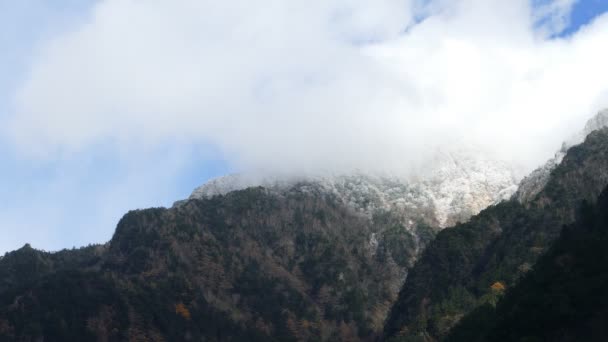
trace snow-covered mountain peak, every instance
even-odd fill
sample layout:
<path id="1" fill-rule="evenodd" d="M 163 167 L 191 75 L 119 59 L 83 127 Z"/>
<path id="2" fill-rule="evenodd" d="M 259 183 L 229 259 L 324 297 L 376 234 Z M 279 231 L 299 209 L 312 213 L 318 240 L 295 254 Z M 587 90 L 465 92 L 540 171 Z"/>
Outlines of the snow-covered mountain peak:
<path id="1" fill-rule="evenodd" d="M 291 191 L 314 191 L 333 195 L 354 210 L 370 217 L 378 211 L 390 211 L 399 215 L 406 226 L 421 221 L 436 227 L 445 227 L 466 219 L 492 204 L 510 197 L 514 192 L 519 179 L 514 169 L 504 162 L 492 159 L 489 155 L 472 148 L 452 148 L 438 151 L 435 157 L 422 167 L 423 172 L 419 172 L 413 177 L 368 173 L 360 171 L 338 174 L 322 174 L 296 177 L 290 176 L 259 177 L 239 174 L 226 176 L 213 179 L 194 190 L 189 199 L 200 199 L 254 186 L 262 186 L 279 194 Z"/>

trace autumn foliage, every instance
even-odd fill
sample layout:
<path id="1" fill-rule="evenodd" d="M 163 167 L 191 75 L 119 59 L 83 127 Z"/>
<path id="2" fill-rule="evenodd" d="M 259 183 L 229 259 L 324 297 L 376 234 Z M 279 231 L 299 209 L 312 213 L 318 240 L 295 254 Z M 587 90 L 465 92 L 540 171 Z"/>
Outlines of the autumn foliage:
<path id="1" fill-rule="evenodd" d="M 187 320 L 190 320 L 191 318 L 191 314 L 187 307 L 182 303 L 179 303 L 175 305 L 175 312 L 183 318 Z"/>
<path id="2" fill-rule="evenodd" d="M 491 285 L 491 289 L 495 291 L 503 291 L 507 288 L 506 287 L 502 282 L 498 281 Z"/>

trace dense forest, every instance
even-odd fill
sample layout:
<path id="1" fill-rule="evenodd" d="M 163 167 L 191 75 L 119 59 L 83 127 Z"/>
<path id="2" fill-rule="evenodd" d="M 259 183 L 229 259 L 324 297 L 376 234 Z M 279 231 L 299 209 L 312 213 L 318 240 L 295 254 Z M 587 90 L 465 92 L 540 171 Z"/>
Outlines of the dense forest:
<path id="1" fill-rule="evenodd" d="M 598 341 L 608 341 L 608 265 L 608 187 L 599 198 L 597 205 L 591 205 L 584 201 L 576 222 L 563 228 L 561 234 L 548 251 L 521 280 L 516 286 L 505 291 L 501 289 L 496 291 L 500 299 L 496 305 L 489 303 L 482 305 L 464 317 L 450 333 L 446 341 Z"/>
<path id="2" fill-rule="evenodd" d="M 326 194 L 295 192 L 280 197 L 261 188 L 251 188 L 204 200 L 193 200 L 170 209 L 150 209 L 130 212 L 122 218 L 111 241 L 104 245 L 52 253 L 37 251 L 28 246 L 4 256 L 0 261 L 0 340 L 94 341 L 264 340 L 375 340 L 381 335 L 385 318 L 415 258 L 416 237 L 431 240 L 436 232 L 429 227 L 419 223 L 415 231 L 406 230 L 390 213 L 379 214 L 371 219 L 354 212 Z"/>

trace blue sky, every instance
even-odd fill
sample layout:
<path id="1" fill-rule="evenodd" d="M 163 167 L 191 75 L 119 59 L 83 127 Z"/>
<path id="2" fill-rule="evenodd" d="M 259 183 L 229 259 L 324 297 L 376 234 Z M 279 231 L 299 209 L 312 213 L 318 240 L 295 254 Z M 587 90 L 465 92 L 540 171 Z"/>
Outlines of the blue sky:
<path id="1" fill-rule="evenodd" d="M 585 25 L 590 22 L 594 18 L 600 14 L 608 11 L 608 1 L 602 0 L 581 0 L 576 3 L 574 7 L 570 16 L 571 23 L 560 35 L 570 35 L 577 31 L 581 26 Z"/>
<path id="2" fill-rule="evenodd" d="M 0 136 L 0 155 L 2 159 L 0 166 L 0 218 L 0 231 L 4 237 L 0 247 L 0 253 L 20 247 L 27 242 L 39 248 L 52 250 L 108 241 L 111 236 L 114 225 L 125 212 L 131 209 L 171 205 L 173 201 L 187 197 L 194 187 L 208 179 L 228 173 L 230 169 L 218 153 L 205 146 L 170 144 L 156 148 L 141 158 L 117 154 L 115 149 L 103 144 L 75 154 L 40 159 L 24 157 Z M 13 94 L 28 73 L 28 64 L 39 48 L 39 44 L 49 38 L 71 30 L 86 22 L 95 1 L 73 0 L 48 1 L 40 0 L 10 1 L 0 0 L 0 97 L 0 120 L 10 114 Z M 173 159 L 174 167 L 169 170 L 154 167 Z M 111 198 L 118 194 L 122 198 Z"/>
<path id="3" fill-rule="evenodd" d="M 230 117 L 227 122 L 193 120 L 197 124 L 213 127 L 198 137 L 186 127 L 183 139 L 172 132 L 167 139 L 164 127 L 156 128 L 151 134 L 153 138 L 137 136 L 137 125 L 127 127 L 126 136 L 107 136 L 97 139 L 75 135 L 74 140 L 64 139 L 65 131 L 47 132 L 43 128 L 65 118 L 58 117 L 30 128 L 36 137 L 48 133 L 51 138 L 35 148 L 36 153 L 29 153 L 29 142 L 17 141 L 11 135 L 27 136 L 28 125 L 11 126 L 7 124 L 19 109 L 14 98 L 30 83 L 36 85 L 37 69 L 33 65 L 46 65 L 39 60 L 47 54 L 48 43 L 86 27 L 94 15 L 104 15 L 93 11 L 100 1 L 68 0 L 47 1 L 43 0 L 0 0 L 0 125 L 7 127 L 0 136 L 0 232 L 4 237 L 0 245 L 0 252 L 17 248 L 28 242 L 36 247 L 51 250 L 107 241 L 111 237 L 116 222 L 127 210 L 155 206 L 170 206 L 173 201 L 187 197 L 192 190 L 206 180 L 239 169 L 239 165 L 264 164 L 267 158 L 282 158 L 290 163 L 307 152 L 305 145 L 288 145 L 305 134 L 309 116 L 288 118 L 269 112 L 253 121 L 247 121 L 247 115 Z M 306 43 L 306 34 L 286 50 L 273 53 L 301 54 L 318 64 L 296 61 L 280 66 L 271 61 L 255 70 L 281 70 L 271 77 L 261 77 L 270 94 L 285 94 L 285 100 L 272 100 L 281 103 L 294 100 L 293 88 L 302 93 L 301 79 L 306 81 L 305 93 L 321 98 L 318 102 L 330 107 L 342 108 L 318 94 L 325 92 L 307 88 L 311 85 L 322 87 L 332 82 L 325 74 L 333 75 L 334 70 L 329 63 L 354 64 L 357 70 L 364 69 L 372 74 L 335 83 L 350 90 L 350 84 L 377 78 L 377 68 L 366 69 L 357 67 L 359 59 L 335 61 L 350 47 L 328 45 L 334 38 L 318 43 L 320 51 L 327 50 L 327 54 L 307 55 L 300 47 Z M 382 41 L 397 41 L 402 38 L 391 36 L 391 32 L 398 32 L 407 26 L 396 18 L 383 19 L 390 12 L 380 7 L 377 18 L 368 14 L 375 9 L 369 4 L 350 22 L 333 31 L 351 38 L 368 33 Z M 575 3 L 569 15 L 569 26 L 552 36 L 557 40 L 574 36 L 580 28 L 608 10 L 608 0 L 580 0 Z M 265 122 L 282 122 L 287 132 L 276 137 L 259 137 L 243 142 L 244 147 L 230 142 L 251 134 L 251 126 L 259 122 L 262 130 Z M 238 108 L 239 97 L 232 103 L 208 102 L 204 108 L 221 111 L 233 111 Z M 349 139 L 366 140 L 365 132 L 358 131 L 356 136 L 346 129 L 340 124 L 338 134 L 348 143 Z M 261 150 L 266 146 L 281 145 L 283 140 L 290 149 L 269 152 L 267 157 Z M 313 136 L 317 134 L 321 145 L 325 137 L 324 126 L 311 126 Z M 238 61 L 226 70 L 237 69 L 243 74 L 250 72 Z M 217 44 L 219 50 L 230 36 L 222 36 L 216 41 L 210 40 L 209 45 Z M 268 44 L 292 44 L 282 36 Z M 250 63 L 269 60 L 266 56 L 253 56 Z M 361 127 L 374 126 L 376 121 L 369 122 L 362 116 Z M 360 91 L 365 92 L 368 88 L 352 89 L 352 98 L 357 98 Z M 288 131 L 296 123 L 305 129 Z M 218 86 L 208 88 L 211 93 L 224 89 Z M 327 141 L 332 141 L 333 131 L 327 131 Z M 60 77 L 52 82 L 60 86 L 63 81 Z M 378 96 L 382 102 L 388 94 L 384 92 Z M 315 111 L 303 103 L 302 110 Z M 377 137 L 370 133 L 369 141 L 375 142 Z M 349 147 L 336 146 L 338 153 Z M 36 104 L 36 96 L 26 98 Z M 280 64 L 288 59 L 279 56 Z M 333 121 L 324 116 L 321 122 Z M 264 102 L 258 96 L 253 102 Z M 130 131 L 136 136 L 131 142 Z M 246 123 L 239 127 L 240 118 Z M 57 146 L 46 148 L 58 141 Z M 191 118 L 184 113 L 184 120 Z"/>

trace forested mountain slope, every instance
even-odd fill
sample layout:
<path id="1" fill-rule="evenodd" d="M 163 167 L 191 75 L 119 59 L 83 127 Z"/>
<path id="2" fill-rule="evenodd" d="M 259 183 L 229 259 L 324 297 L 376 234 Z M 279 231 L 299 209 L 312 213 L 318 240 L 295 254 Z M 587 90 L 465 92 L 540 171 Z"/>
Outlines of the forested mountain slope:
<path id="1" fill-rule="evenodd" d="M 407 271 L 415 259 L 416 247 L 432 239 L 435 230 L 420 223 L 414 232 L 406 229 L 389 213 L 379 213 L 371 219 L 354 211 L 326 193 L 293 191 L 278 195 L 262 188 L 251 188 L 203 200 L 192 200 L 171 209 L 152 209 L 129 212 L 119 223 L 113 238 L 107 245 L 57 253 L 47 253 L 34 250 L 27 246 L 0 259 L 0 339 L 7 341 L 90 341 L 271 340 L 373 340 L 380 335 L 387 312 L 396 298 Z"/>
<path id="2" fill-rule="evenodd" d="M 441 231 L 429 246 L 411 271 L 387 322 L 385 332 L 387 337 L 406 340 L 414 339 L 427 340 L 440 339 L 467 313 L 484 304 L 496 301 L 493 285 L 498 283 L 507 288 L 514 286 L 533 266 L 538 258 L 558 236 L 563 225 L 573 223 L 576 212 L 582 201 L 594 202 L 602 190 L 608 183 L 608 129 L 604 128 L 591 133 L 582 144 L 570 148 L 560 164 L 553 170 L 544 188 L 528 201 L 522 203 L 516 199 L 498 204 L 483 211 L 469 222 Z"/>
<path id="3" fill-rule="evenodd" d="M 599 199 L 597 205 L 590 205 L 586 202 L 582 205 L 575 223 L 564 228 L 560 236 L 534 266 L 515 287 L 507 290 L 504 296 L 495 307 L 489 303 L 481 306 L 463 318 L 450 333 L 446 341 L 498 341 L 552 341 L 556 342 L 577 341 L 604 341 L 608 340 L 608 249 L 608 189 L 605 189 Z M 497 296 L 501 297 L 503 290 L 495 289 Z"/>

